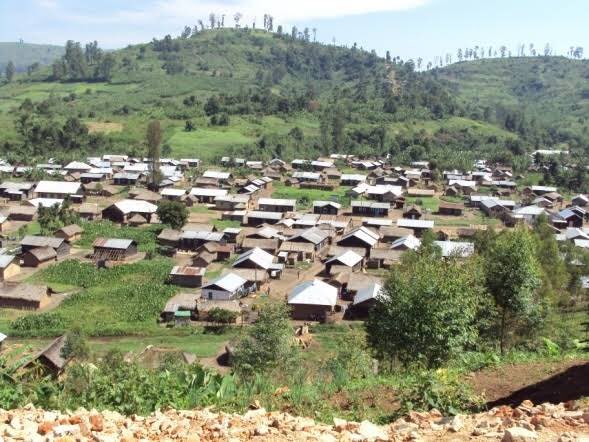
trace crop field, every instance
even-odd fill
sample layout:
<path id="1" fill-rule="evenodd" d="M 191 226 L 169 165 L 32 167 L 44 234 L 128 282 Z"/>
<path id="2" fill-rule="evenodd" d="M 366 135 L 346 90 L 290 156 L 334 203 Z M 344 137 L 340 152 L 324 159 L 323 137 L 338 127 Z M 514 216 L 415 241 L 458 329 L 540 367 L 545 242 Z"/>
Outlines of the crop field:
<path id="1" fill-rule="evenodd" d="M 331 191 L 315 189 L 304 189 L 296 187 L 287 186 L 281 183 L 275 183 L 272 194 L 272 198 L 296 199 L 298 205 L 302 208 L 307 208 L 312 206 L 312 202 L 323 200 L 339 202 L 344 207 L 350 207 L 350 198 L 346 194 L 350 187 L 340 186 Z"/>
<path id="2" fill-rule="evenodd" d="M 425 209 L 427 209 L 434 213 L 438 211 L 440 200 L 436 197 L 406 197 L 406 203 L 409 205 L 414 204 L 419 206 Z"/>
<path id="3" fill-rule="evenodd" d="M 172 261 L 162 258 L 147 260 L 132 264 L 121 265 L 108 269 L 97 269 L 95 265 L 74 260 L 66 260 L 45 269 L 37 275 L 36 280 L 49 284 L 54 283 L 77 287 L 77 291 L 64 300 L 56 309 L 47 312 L 22 315 L 11 323 L 9 329 L 10 336 L 56 336 L 73 327 L 78 327 L 91 336 L 111 336 L 147 334 L 159 331 L 156 319 L 167 301 L 176 291 L 176 287 L 164 284 L 173 265 Z"/>
<path id="4" fill-rule="evenodd" d="M 138 250 L 141 252 L 153 252 L 156 248 L 156 237 L 162 227 L 157 225 L 144 227 L 140 228 L 136 228 L 125 226 L 120 227 L 112 222 L 105 220 L 100 221 L 86 222 L 81 224 L 84 231 L 80 240 L 74 244 L 81 248 L 91 248 L 96 238 L 100 237 L 107 238 L 130 239 L 135 240 L 138 244 Z"/>

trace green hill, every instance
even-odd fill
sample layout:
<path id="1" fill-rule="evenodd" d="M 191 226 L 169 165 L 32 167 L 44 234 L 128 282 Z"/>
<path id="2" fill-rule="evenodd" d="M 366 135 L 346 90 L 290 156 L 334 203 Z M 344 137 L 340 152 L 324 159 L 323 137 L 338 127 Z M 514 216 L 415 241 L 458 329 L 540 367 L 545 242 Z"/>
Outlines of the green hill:
<path id="1" fill-rule="evenodd" d="M 81 47 L 70 45 L 63 60 L 28 75 L 18 75 L 13 82 L 0 86 L 0 155 L 14 159 L 53 156 L 65 159 L 109 151 L 140 155 L 144 152 L 144 132 L 149 119 L 159 119 L 164 129 L 163 154 L 212 160 L 230 154 L 262 159 L 280 156 L 286 159 L 336 152 L 354 153 L 360 155 L 389 154 L 401 161 L 434 158 L 442 165 L 469 167 L 473 159 L 483 156 L 511 161 L 504 153 L 510 151 L 519 156 L 539 144 L 530 133 L 508 126 L 483 108 L 495 100 L 494 93 L 477 72 L 505 72 L 496 67 L 505 64 L 504 60 L 461 64 L 431 73 L 416 73 L 411 63 L 389 63 L 372 53 L 358 49 L 325 45 L 261 31 L 219 29 L 200 32 L 188 38 L 166 38 L 112 52 L 85 54 Z M 498 85 L 497 91 L 505 105 L 515 108 L 525 102 L 511 92 L 509 84 Z M 569 139 L 560 136 L 552 139 L 548 130 L 544 128 L 542 144 L 569 143 Z M 518 69 L 529 60 L 517 59 L 504 69 Z M 574 123 L 576 111 L 562 108 L 562 112 Z M 560 95 L 554 100 L 568 100 Z"/>
<path id="2" fill-rule="evenodd" d="M 17 72 L 25 72 L 27 68 L 35 63 L 42 65 L 49 65 L 64 54 L 64 47 L 60 46 L 12 42 L 0 42 L 0 72 L 3 72 L 7 64 L 11 61 L 15 64 Z"/>
<path id="3" fill-rule="evenodd" d="M 517 58 L 489 59 L 457 63 L 437 71 L 434 75 L 437 79 L 445 81 L 471 114 L 479 118 L 484 118 L 501 126 L 505 125 L 505 118 L 509 111 L 520 112 L 528 121 L 551 130 L 577 137 L 586 137 L 589 130 L 589 60 L 573 60 L 563 57 L 521 57 Z"/>

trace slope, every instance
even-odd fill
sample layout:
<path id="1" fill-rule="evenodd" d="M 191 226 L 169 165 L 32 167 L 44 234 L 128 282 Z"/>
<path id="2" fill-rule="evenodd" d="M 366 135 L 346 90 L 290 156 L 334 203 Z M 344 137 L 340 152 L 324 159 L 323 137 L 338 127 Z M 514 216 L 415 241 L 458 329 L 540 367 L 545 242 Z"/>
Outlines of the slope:
<path id="1" fill-rule="evenodd" d="M 60 46 L 39 44 L 12 42 L 0 42 L 0 71 L 3 72 L 9 61 L 13 61 L 18 72 L 25 72 L 27 68 L 35 63 L 42 65 L 48 65 L 64 54 L 64 48 Z"/>

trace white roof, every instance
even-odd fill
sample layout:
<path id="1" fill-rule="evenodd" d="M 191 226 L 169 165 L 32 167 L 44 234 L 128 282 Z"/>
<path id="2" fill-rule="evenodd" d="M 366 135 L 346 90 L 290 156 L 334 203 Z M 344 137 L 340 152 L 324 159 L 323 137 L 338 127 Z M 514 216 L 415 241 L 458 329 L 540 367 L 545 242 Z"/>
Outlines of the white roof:
<path id="1" fill-rule="evenodd" d="M 225 189 L 211 188 L 207 188 L 195 187 L 190 190 L 190 195 L 199 196 L 212 196 L 210 197 L 222 196 L 226 195 L 229 191 Z"/>
<path id="2" fill-rule="evenodd" d="M 56 205 L 60 206 L 62 205 L 64 200 L 63 199 L 47 198 L 35 198 L 28 200 L 28 203 L 37 208 L 42 207 L 40 206 L 47 208 L 52 207 Z"/>
<path id="3" fill-rule="evenodd" d="M 332 258 L 327 261 L 326 260 L 326 264 L 331 263 L 336 261 L 340 262 L 346 266 L 351 267 L 355 266 L 357 264 L 362 261 L 363 257 L 351 250 L 349 250 L 341 255 Z"/>
<path id="4" fill-rule="evenodd" d="M 435 241 L 435 244 L 441 248 L 443 257 L 455 256 L 462 257 L 466 257 L 471 256 L 474 252 L 474 244 L 467 242 L 441 241 Z"/>
<path id="5" fill-rule="evenodd" d="M 459 179 L 450 179 L 449 182 L 449 186 L 458 185 L 456 186 L 463 187 L 476 187 L 476 181 L 467 180 Z"/>
<path id="6" fill-rule="evenodd" d="M 342 174 L 340 180 L 343 181 L 356 181 L 361 182 L 366 181 L 367 178 L 366 175 L 356 174 Z"/>
<path id="7" fill-rule="evenodd" d="M 264 269 L 269 269 L 273 264 L 274 257 L 269 253 L 261 249 L 256 247 L 247 251 L 239 256 L 236 260 L 233 265 L 234 267 L 247 260 L 251 260 L 253 262 L 257 265 Z"/>
<path id="8" fill-rule="evenodd" d="M 206 288 L 210 287 L 214 285 L 219 287 L 224 290 L 229 292 L 233 292 L 243 286 L 247 281 L 240 276 L 234 273 L 228 273 L 213 281 L 202 286 L 202 288 Z"/>
<path id="9" fill-rule="evenodd" d="M 336 305 L 338 289 L 318 279 L 314 279 L 313 281 L 306 281 L 296 286 L 288 297 L 288 304 L 309 305 L 323 305 L 332 307 Z"/>
<path id="10" fill-rule="evenodd" d="M 230 173 L 229 172 L 225 172 L 210 170 L 208 170 L 204 172 L 203 177 L 206 178 L 210 178 L 224 180 L 229 179 L 230 175 Z"/>
<path id="11" fill-rule="evenodd" d="M 518 215 L 529 216 L 538 216 L 546 212 L 544 208 L 538 206 L 532 205 L 528 206 L 526 206 L 519 208 L 514 211 L 514 213 Z"/>
<path id="12" fill-rule="evenodd" d="M 350 232 L 342 237 L 342 240 L 352 236 L 359 238 L 362 241 L 370 245 L 371 247 L 377 244 L 380 238 L 378 234 L 367 228 L 362 226 Z"/>
<path id="13" fill-rule="evenodd" d="M 408 236 L 401 237 L 394 241 L 391 245 L 391 249 L 396 249 L 403 246 L 409 249 L 415 250 L 420 247 L 421 243 L 420 239 L 417 238 L 413 235 L 406 235 Z"/>
<path id="14" fill-rule="evenodd" d="M 113 204 L 122 212 L 126 214 L 131 213 L 155 213 L 157 210 L 157 206 L 144 200 L 124 199 Z"/>
<path id="15" fill-rule="evenodd" d="M 163 196 L 181 196 L 186 194 L 186 190 L 177 188 L 165 188 L 161 190 L 160 194 Z"/>
<path id="16" fill-rule="evenodd" d="M 370 299 L 376 299 L 382 297 L 382 290 L 381 292 L 382 286 L 376 282 L 369 285 L 358 290 L 353 300 L 353 304 L 356 305 Z"/>
<path id="17" fill-rule="evenodd" d="M 75 194 L 79 191 L 81 187 L 81 183 L 76 182 L 54 181 L 40 181 L 37 186 L 35 190 L 36 193 L 44 193 L 67 194 Z"/>
<path id="18" fill-rule="evenodd" d="M 72 161 L 63 168 L 66 170 L 89 170 L 93 167 L 83 162 L 77 161 Z"/>
<path id="19" fill-rule="evenodd" d="M 258 205 L 266 205 L 287 206 L 295 206 L 296 204 L 296 200 L 294 199 L 287 199 L 267 198 L 259 198 L 258 203 Z"/>
<path id="20" fill-rule="evenodd" d="M 583 239 L 574 239 L 574 245 L 577 247 L 588 249 L 589 247 L 589 240 Z"/>
<path id="21" fill-rule="evenodd" d="M 378 185 L 374 186 L 369 186 L 365 192 L 372 195 L 381 195 L 387 193 L 392 193 L 396 195 L 402 195 L 404 191 L 401 186 L 389 185 Z"/>
<path id="22" fill-rule="evenodd" d="M 426 229 L 430 229 L 434 227 L 434 220 L 423 220 L 409 219 L 401 218 L 397 220 L 397 227 L 413 228 Z"/>
<path id="23" fill-rule="evenodd" d="M 320 173 L 303 171 L 293 172 L 293 178 L 302 179 L 315 180 L 319 180 L 321 175 L 319 174 Z"/>

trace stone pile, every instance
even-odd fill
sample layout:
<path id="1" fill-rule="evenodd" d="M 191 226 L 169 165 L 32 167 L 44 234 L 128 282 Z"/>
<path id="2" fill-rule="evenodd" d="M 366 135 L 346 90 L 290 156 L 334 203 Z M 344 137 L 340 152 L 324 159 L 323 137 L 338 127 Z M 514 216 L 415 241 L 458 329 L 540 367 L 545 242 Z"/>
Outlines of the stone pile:
<path id="1" fill-rule="evenodd" d="M 168 410 L 147 416 L 124 416 L 115 412 L 106 411 L 100 412 L 81 409 L 74 412 L 57 412 L 38 409 L 31 405 L 15 410 L 0 410 L 0 441 L 58 441 L 62 442 L 95 441 L 99 442 L 166 441 L 178 440 L 190 442 L 219 441 L 306 441 L 323 442 L 346 441 L 464 441 L 468 440 L 518 442 L 554 441 L 563 442 L 589 442 L 589 408 L 577 407 L 574 403 L 533 405 L 530 401 L 526 401 L 516 408 L 498 407 L 484 413 L 446 417 L 435 410 L 425 413 L 412 412 L 407 416 L 388 425 L 379 426 L 366 421 L 358 423 L 337 419 L 330 425 L 318 423 L 309 418 L 292 416 L 281 412 L 268 412 L 262 408 L 251 410 L 242 415 L 216 412 L 209 409 L 188 411 Z"/>

